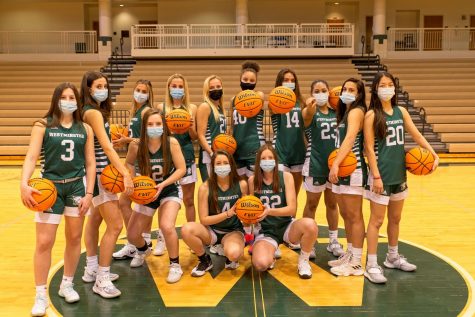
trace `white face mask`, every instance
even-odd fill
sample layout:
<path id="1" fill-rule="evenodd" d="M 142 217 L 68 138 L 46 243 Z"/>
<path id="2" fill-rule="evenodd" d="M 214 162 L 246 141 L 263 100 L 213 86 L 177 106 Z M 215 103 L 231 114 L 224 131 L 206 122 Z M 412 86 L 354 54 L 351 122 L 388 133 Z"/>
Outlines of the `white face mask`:
<path id="1" fill-rule="evenodd" d="M 100 103 L 104 101 L 108 98 L 108 89 L 95 89 L 92 96 L 96 101 Z"/>
<path id="2" fill-rule="evenodd" d="M 229 175 L 231 171 L 231 168 L 229 164 L 225 164 L 227 165 L 219 165 L 214 167 L 214 170 L 218 177 L 225 177 Z"/>
<path id="3" fill-rule="evenodd" d="M 349 105 L 355 101 L 356 100 L 356 96 L 348 92 L 344 92 L 340 95 L 340 99 L 344 104 Z"/>
<path id="4" fill-rule="evenodd" d="M 273 159 L 269 160 L 262 160 L 260 161 L 260 165 L 261 169 L 265 172 L 269 172 L 272 171 L 275 167 L 275 160 L 271 160 Z"/>
<path id="5" fill-rule="evenodd" d="M 59 105 L 61 110 L 64 114 L 68 114 L 72 113 L 77 110 L 77 102 L 75 101 L 60 100 L 60 101 Z"/>
<path id="6" fill-rule="evenodd" d="M 388 101 L 392 99 L 392 98 L 395 94 L 395 87 L 388 87 L 386 88 L 378 88 L 378 89 L 377 93 L 380 100 L 384 101 Z"/>
<path id="7" fill-rule="evenodd" d="M 134 91 L 134 98 L 137 103 L 141 104 L 145 103 L 148 99 L 149 95 L 147 94 L 142 93 L 137 91 Z"/>
<path id="8" fill-rule="evenodd" d="M 282 86 L 286 87 L 292 90 L 295 90 L 296 85 L 295 82 L 283 82 Z"/>
<path id="9" fill-rule="evenodd" d="M 329 95 L 328 91 L 327 93 L 314 93 L 313 96 L 315 98 L 317 106 L 324 106 L 328 101 Z"/>

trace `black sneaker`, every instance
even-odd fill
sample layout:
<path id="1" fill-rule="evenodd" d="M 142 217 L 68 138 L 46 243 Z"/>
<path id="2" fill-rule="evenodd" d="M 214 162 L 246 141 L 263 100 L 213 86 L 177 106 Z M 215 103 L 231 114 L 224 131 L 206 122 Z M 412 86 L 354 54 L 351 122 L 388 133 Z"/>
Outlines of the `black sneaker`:
<path id="1" fill-rule="evenodd" d="M 191 275 L 194 277 L 200 277 L 204 275 L 205 273 L 213 268 L 213 264 L 211 259 L 208 254 L 207 258 L 206 256 L 206 261 L 200 261 L 196 267 L 192 270 Z"/>

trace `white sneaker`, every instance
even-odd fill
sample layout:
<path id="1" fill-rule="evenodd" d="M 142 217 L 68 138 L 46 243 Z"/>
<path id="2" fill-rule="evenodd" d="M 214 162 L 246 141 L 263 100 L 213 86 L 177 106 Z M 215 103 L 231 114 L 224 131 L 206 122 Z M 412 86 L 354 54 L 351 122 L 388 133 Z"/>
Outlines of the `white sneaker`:
<path id="1" fill-rule="evenodd" d="M 70 282 L 66 282 L 61 285 L 58 294 L 59 296 L 65 298 L 66 303 L 72 303 L 76 302 L 80 300 L 79 294 L 73 289 L 74 284 Z"/>
<path id="2" fill-rule="evenodd" d="M 402 255 L 398 254 L 396 258 L 392 259 L 391 260 L 388 253 L 387 255 L 384 264 L 385 267 L 393 269 L 397 269 L 408 272 L 415 271 L 417 268 L 417 266 L 408 262 L 406 258 Z"/>
<path id="3" fill-rule="evenodd" d="M 309 259 L 316 259 L 316 252 L 315 248 L 312 248 L 311 253 L 310 251 Z"/>
<path id="4" fill-rule="evenodd" d="M 223 244 L 215 244 L 210 246 L 210 253 L 215 254 L 222 256 L 224 256 L 224 249 L 222 245 Z"/>
<path id="5" fill-rule="evenodd" d="M 236 270 L 239 266 L 239 262 L 235 261 L 231 261 L 227 259 L 226 258 L 225 265 L 225 269 L 232 270 Z"/>
<path id="6" fill-rule="evenodd" d="M 180 264 L 176 263 L 172 263 L 169 267 L 169 273 L 166 281 L 169 283 L 175 283 L 179 281 L 180 280 L 183 273 Z"/>
<path id="7" fill-rule="evenodd" d="M 113 255 L 112 255 L 115 260 L 122 260 L 130 258 L 133 258 L 136 253 L 136 248 L 134 245 L 130 244 L 126 244 L 118 251 L 113 253 Z"/>
<path id="8" fill-rule="evenodd" d="M 104 298 L 113 298 L 117 297 L 121 295 L 121 291 L 116 288 L 116 287 L 106 275 L 105 277 L 101 277 L 97 278 L 95 283 L 93 287 L 93 291 L 97 294 Z"/>
<path id="9" fill-rule="evenodd" d="M 211 259 L 208 254 L 206 257 L 208 259 L 205 261 L 199 261 L 199 263 L 193 269 L 191 273 L 191 276 L 196 277 L 200 277 L 206 274 L 206 272 L 212 269 L 213 268 L 213 264 Z"/>
<path id="10" fill-rule="evenodd" d="M 345 252 L 342 245 L 335 239 L 331 241 L 330 242 L 326 248 L 328 252 L 332 253 L 334 256 L 338 257 L 342 256 Z"/>
<path id="11" fill-rule="evenodd" d="M 144 262 L 146 257 L 152 252 L 150 248 L 148 248 L 147 251 L 143 252 L 138 251 L 130 263 L 130 267 L 134 268 L 142 266 Z"/>
<path id="12" fill-rule="evenodd" d="M 384 275 L 383 269 L 378 265 L 367 265 L 364 274 L 365 277 L 370 281 L 377 284 L 382 284 L 387 282 L 387 278 Z"/>
<path id="13" fill-rule="evenodd" d="M 92 270 L 86 266 L 84 272 L 83 277 L 82 275 L 82 280 L 87 283 L 91 283 L 96 281 L 97 273 L 97 271 L 96 270 Z M 114 273 L 110 273 L 109 275 L 110 281 L 114 281 L 118 279 L 119 277 L 119 275 Z"/>
<path id="14" fill-rule="evenodd" d="M 358 276 L 363 275 L 364 272 L 362 268 L 361 264 L 354 264 L 350 262 L 352 261 L 348 261 L 339 266 L 333 267 L 329 270 L 335 275 L 340 276 L 351 276 L 349 275 Z"/>
<path id="15" fill-rule="evenodd" d="M 328 261 L 328 265 L 331 267 L 336 267 L 341 265 L 349 261 L 351 257 L 351 252 L 347 251 L 337 259 L 335 260 Z"/>
<path id="16" fill-rule="evenodd" d="M 270 266 L 269 265 L 268 270 L 273 270 L 275 267 L 276 260 L 274 259 Z"/>
<path id="17" fill-rule="evenodd" d="M 274 254 L 274 258 L 277 259 L 283 258 L 282 257 L 282 253 L 279 247 L 278 247 L 275 252 Z"/>
<path id="18" fill-rule="evenodd" d="M 161 231 L 161 230 L 158 231 L 157 242 L 152 253 L 155 256 L 160 256 L 164 254 L 166 250 L 166 246 L 164 237 Z"/>
<path id="19" fill-rule="evenodd" d="M 49 306 L 48 297 L 46 296 L 41 295 L 37 294 L 35 298 L 34 306 L 32 307 L 31 314 L 33 316 L 43 316 L 46 314 L 46 310 Z"/>
<path id="20" fill-rule="evenodd" d="M 300 278 L 305 279 L 310 279 L 312 276 L 312 270 L 310 265 L 309 260 L 301 257 L 299 257 L 298 264 L 298 273 Z"/>

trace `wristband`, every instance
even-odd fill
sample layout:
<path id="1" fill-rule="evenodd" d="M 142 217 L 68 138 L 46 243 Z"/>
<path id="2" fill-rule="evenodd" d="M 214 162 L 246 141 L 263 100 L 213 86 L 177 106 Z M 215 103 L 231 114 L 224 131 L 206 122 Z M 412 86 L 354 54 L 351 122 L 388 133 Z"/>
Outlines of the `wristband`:
<path id="1" fill-rule="evenodd" d="M 377 177 L 372 176 L 374 177 L 373 178 L 374 180 L 379 179 L 381 179 L 381 176 Z"/>
<path id="2" fill-rule="evenodd" d="M 88 194 L 92 196 L 93 196 L 93 193 L 89 192 L 86 192 L 86 195 L 88 195 Z"/>

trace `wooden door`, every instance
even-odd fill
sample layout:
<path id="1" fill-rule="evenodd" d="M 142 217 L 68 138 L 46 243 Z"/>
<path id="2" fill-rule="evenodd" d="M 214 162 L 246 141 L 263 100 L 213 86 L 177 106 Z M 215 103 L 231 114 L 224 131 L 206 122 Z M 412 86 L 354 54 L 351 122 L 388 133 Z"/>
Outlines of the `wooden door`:
<path id="1" fill-rule="evenodd" d="M 475 15 L 471 15 L 473 16 L 470 16 L 470 22 L 469 39 L 469 49 L 471 50 L 475 50 Z"/>
<path id="2" fill-rule="evenodd" d="M 424 50 L 442 50 L 442 36 L 443 20 L 443 16 L 424 16 L 424 28 L 427 30 L 424 30 Z M 432 30 L 425 28 L 433 28 Z"/>
<path id="3" fill-rule="evenodd" d="M 372 50 L 372 46 L 373 40 L 372 41 L 373 31 L 372 32 L 373 24 L 373 16 L 366 16 L 365 42 L 365 46 L 366 46 L 365 52 L 369 54 Z"/>

